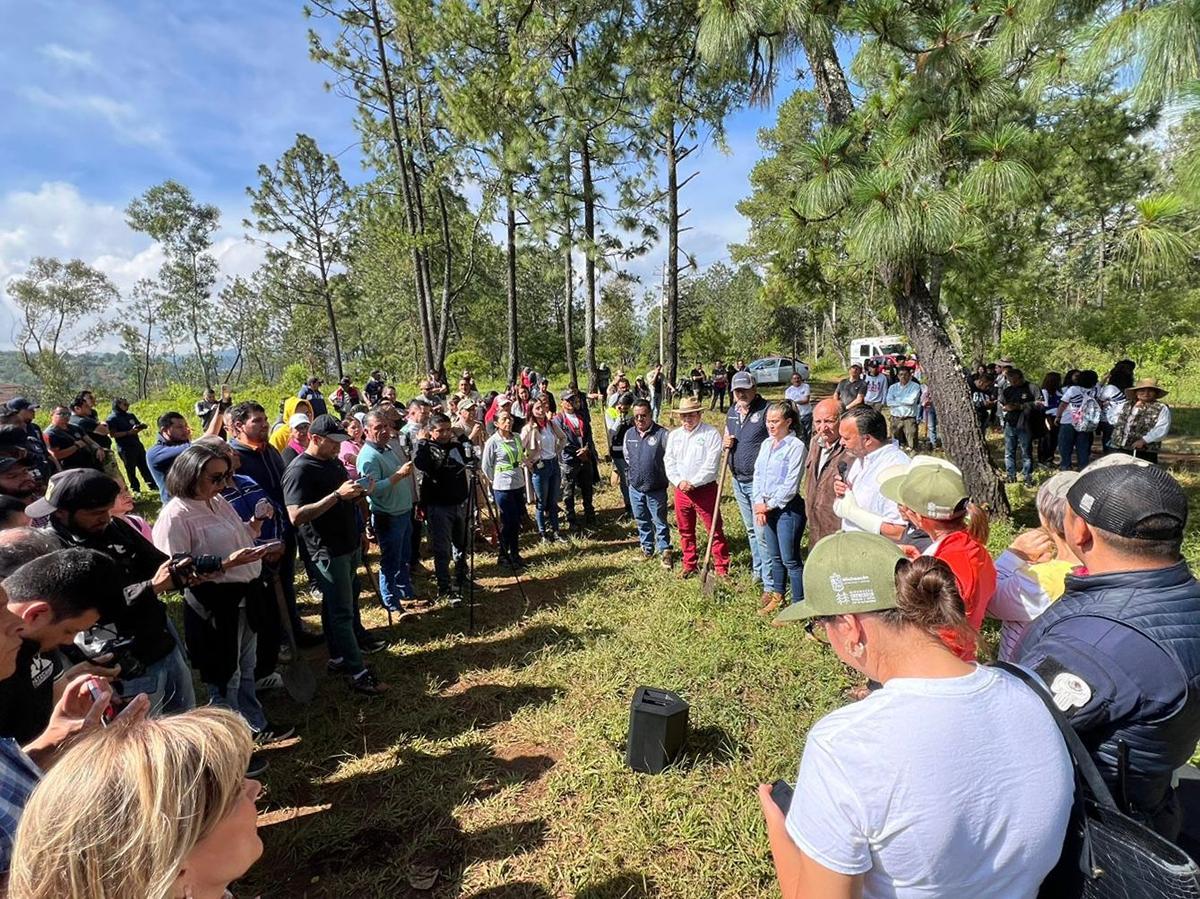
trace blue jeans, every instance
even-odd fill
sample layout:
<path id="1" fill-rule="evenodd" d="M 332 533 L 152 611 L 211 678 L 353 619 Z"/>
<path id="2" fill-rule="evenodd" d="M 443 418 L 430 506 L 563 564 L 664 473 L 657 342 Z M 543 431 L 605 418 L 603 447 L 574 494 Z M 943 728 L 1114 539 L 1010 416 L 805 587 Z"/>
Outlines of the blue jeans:
<path id="1" fill-rule="evenodd" d="M 1020 447 L 1022 456 L 1022 473 L 1025 480 L 1031 479 L 1032 471 L 1032 435 L 1027 429 L 1019 429 L 1007 423 L 1004 428 L 1005 463 L 1008 478 L 1015 478 L 1016 454 L 1018 443 Z"/>
<path id="2" fill-rule="evenodd" d="M 413 513 L 411 509 L 403 514 L 373 515 L 375 532 L 380 551 L 379 576 L 380 594 L 384 607 L 393 611 L 399 610 L 399 600 L 413 598 L 416 594 L 411 578 L 411 560 Z"/>
<path id="3" fill-rule="evenodd" d="M 751 556 L 751 574 L 755 583 L 768 584 L 768 564 L 763 550 L 762 535 L 754 520 L 752 495 L 752 482 L 742 482 L 736 479 L 732 480 L 733 493 L 746 530 Z"/>
<path id="4" fill-rule="evenodd" d="M 499 557 L 514 563 L 520 559 L 519 541 L 521 520 L 524 513 L 525 496 L 523 487 L 505 490 L 493 490 L 499 516 Z"/>
<path id="5" fill-rule="evenodd" d="M 535 467 L 532 474 L 533 485 L 536 496 L 536 524 L 540 534 L 556 533 L 558 529 L 559 515 L 559 501 L 561 494 L 561 471 L 558 458 L 542 461 L 539 467 Z"/>
<path id="6" fill-rule="evenodd" d="M 806 517 L 802 500 L 798 495 L 782 509 L 773 509 L 768 512 L 766 526 L 761 529 L 761 538 L 763 542 L 764 561 L 769 575 L 763 581 L 766 590 L 784 595 L 790 581 L 791 593 L 791 602 L 801 602 L 804 597 L 802 576 L 803 565 L 800 553 L 800 543 L 806 523 Z"/>
<path id="7" fill-rule="evenodd" d="M 241 608 L 238 615 L 238 660 L 228 682 L 224 685 L 207 684 L 211 704 L 240 713 L 254 731 L 260 731 L 267 726 L 266 716 L 256 694 L 254 673 L 257 653 L 257 635 L 247 622 L 245 609 Z"/>
<path id="8" fill-rule="evenodd" d="M 356 675 L 365 668 L 358 640 L 359 634 L 365 635 L 359 615 L 357 603 L 358 587 L 356 573 L 358 554 L 357 550 L 348 554 L 314 562 L 317 586 L 322 595 L 322 623 L 331 659 L 341 659 L 350 675 Z"/>
<path id="9" fill-rule="evenodd" d="M 629 490 L 631 507 L 637 524 L 639 540 L 643 552 L 650 556 L 656 548 L 661 552 L 670 550 L 670 535 L 667 519 L 668 502 L 666 488 L 643 493 L 630 486 Z"/>
<path id="10" fill-rule="evenodd" d="M 1065 471 L 1071 470 L 1071 456 L 1074 451 L 1078 463 L 1078 467 L 1081 471 L 1090 461 L 1093 432 L 1078 432 L 1071 424 L 1064 420 L 1060 425 L 1059 438 L 1060 470 Z"/>
<path id="11" fill-rule="evenodd" d="M 173 623 L 168 620 L 167 627 L 175 638 L 176 645 L 168 655 L 146 667 L 144 674 L 137 678 L 121 681 L 121 695 L 129 700 L 140 693 L 145 693 L 150 701 L 151 714 L 171 714 L 196 708 L 196 700 L 192 672 L 181 648 L 183 644 Z"/>
<path id="12" fill-rule="evenodd" d="M 454 505 L 427 505 L 426 515 L 434 557 L 436 577 L 439 593 L 445 595 L 452 592 L 450 566 L 453 560 L 455 568 L 454 585 L 460 588 L 464 585 L 466 577 L 466 557 L 465 553 L 467 537 L 466 502 Z"/>

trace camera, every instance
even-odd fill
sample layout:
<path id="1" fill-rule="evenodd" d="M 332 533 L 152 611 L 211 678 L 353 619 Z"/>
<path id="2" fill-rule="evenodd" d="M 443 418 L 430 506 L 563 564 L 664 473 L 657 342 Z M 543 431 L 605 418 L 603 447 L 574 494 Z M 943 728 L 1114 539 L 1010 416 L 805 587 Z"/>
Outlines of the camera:
<path id="1" fill-rule="evenodd" d="M 89 630 L 76 634 L 74 645 L 88 661 L 94 661 L 100 656 L 111 655 L 111 661 L 96 663 L 110 667 L 120 665 L 120 679 L 125 680 L 137 678 L 145 674 L 145 665 L 133 654 L 134 638 L 122 636 L 110 625 L 97 625 Z"/>
<path id="2" fill-rule="evenodd" d="M 207 554 L 201 554 L 193 556 L 189 554 L 176 554 L 171 557 L 170 570 L 177 587 L 182 587 L 192 576 L 199 577 L 219 572 L 222 568 L 223 558 L 217 555 Z"/>

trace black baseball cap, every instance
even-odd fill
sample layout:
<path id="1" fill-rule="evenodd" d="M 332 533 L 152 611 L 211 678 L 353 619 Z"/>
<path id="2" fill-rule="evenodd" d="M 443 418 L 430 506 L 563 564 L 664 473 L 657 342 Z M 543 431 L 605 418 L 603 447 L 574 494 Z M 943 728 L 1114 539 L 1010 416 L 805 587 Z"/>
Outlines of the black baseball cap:
<path id="1" fill-rule="evenodd" d="M 309 428 L 309 434 L 324 437 L 341 443 L 351 438 L 336 419 L 329 415 L 320 415 L 313 420 Z"/>
<path id="2" fill-rule="evenodd" d="M 19 396 L 11 399 L 5 404 L 10 411 L 14 412 L 26 410 L 37 410 L 39 406 L 23 396 Z"/>
<path id="3" fill-rule="evenodd" d="M 31 518 L 43 518 L 58 510 L 75 511 L 110 507 L 115 500 L 119 491 L 118 483 L 102 472 L 92 469 L 71 469 L 53 475 L 49 481 L 45 497 L 34 502 L 26 508 L 26 514 Z"/>
<path id="4" fill-rule="evenodd" d="M 13 467 L 19 465 L 29 467 L 30 463 L 26 457 L 20 456 L 5 455 L 0 457 L 0 473 L 6 472 Z"/>
<path id="5" fill-rule="evenodd" d="M 1148 540 L 1176 540 L 1182 537 L 1188 518 L 1187 496 L 1179 483 L 1165 470 L 1144 460 L 1135 460 L 1127 464 L 1086 471 L 1080 475 L 1067 493 L 1067 500 L 1072 510 L 1087 523 L 1097 528 L 1124 538 Z"/>

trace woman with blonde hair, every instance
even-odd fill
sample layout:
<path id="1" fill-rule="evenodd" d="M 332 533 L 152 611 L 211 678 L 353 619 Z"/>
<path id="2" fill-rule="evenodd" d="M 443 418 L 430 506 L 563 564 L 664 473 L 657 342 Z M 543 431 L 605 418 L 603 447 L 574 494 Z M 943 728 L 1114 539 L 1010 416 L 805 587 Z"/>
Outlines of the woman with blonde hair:
<path id="1" fill-rule="evenodd" d="M 235 713 L 209 706 L 179 715 L 114 724 L 94 733 L 67 752 L 36 788 L 20 822 L 9 883 L 8 899 L 219 899 L 229 896 L 228 885 L 245 874 L 262 854 L 255 802 L 261 790 L 260 783 L 244 778 L 252 747 L 251 731 Z"/>

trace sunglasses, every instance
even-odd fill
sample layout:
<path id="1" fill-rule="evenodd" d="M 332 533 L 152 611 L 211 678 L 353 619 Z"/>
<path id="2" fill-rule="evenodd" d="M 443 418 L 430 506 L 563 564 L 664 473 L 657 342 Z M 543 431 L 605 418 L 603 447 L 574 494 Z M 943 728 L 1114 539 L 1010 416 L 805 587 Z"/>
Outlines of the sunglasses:
<path id="1" fill-rule="evenodd" d="M 203 475 L 211 484 L 220 484 L 232 479 L 232 471 L 228 469 L 221 473 L 213 475 Z"/>

